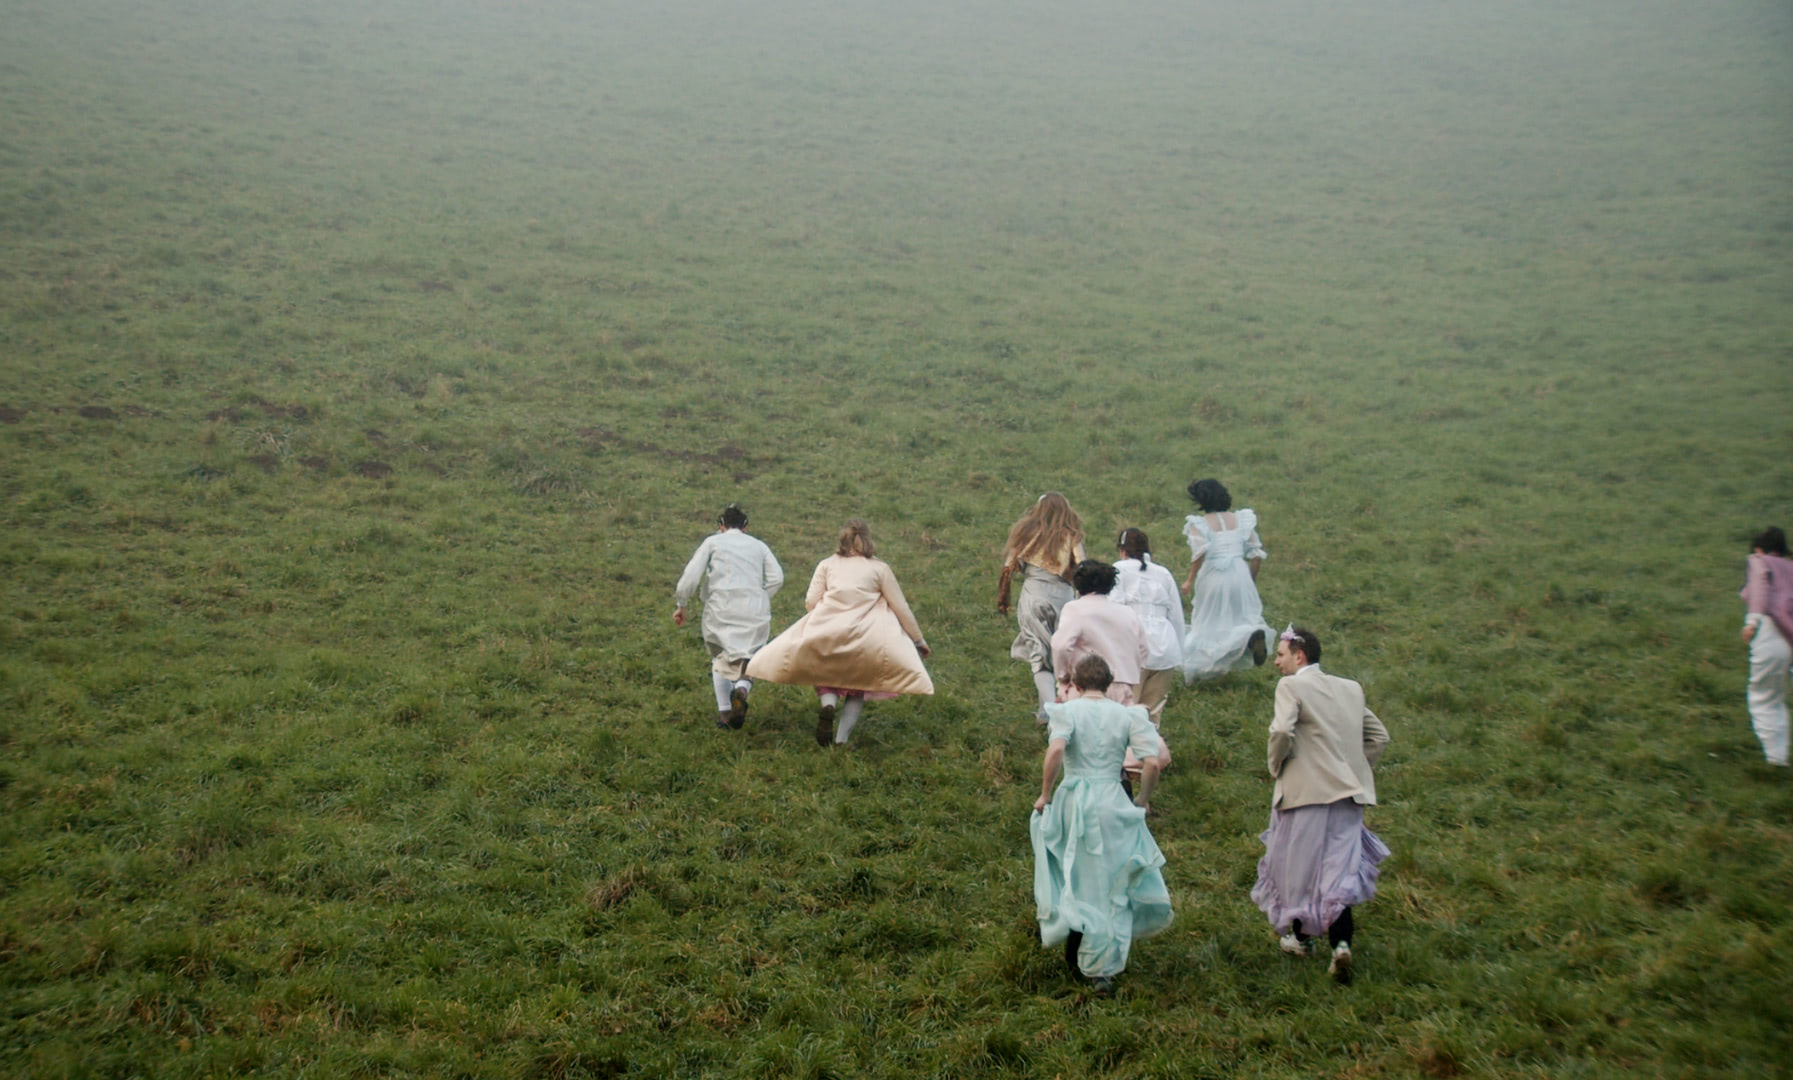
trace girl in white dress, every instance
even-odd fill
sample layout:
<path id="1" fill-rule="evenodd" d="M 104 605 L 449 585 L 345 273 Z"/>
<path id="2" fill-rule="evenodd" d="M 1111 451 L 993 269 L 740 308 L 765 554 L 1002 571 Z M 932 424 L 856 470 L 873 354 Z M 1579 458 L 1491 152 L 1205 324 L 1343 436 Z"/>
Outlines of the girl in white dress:
<path id="1" fill-rule="evenodd" d="M 1134 527 L 1121 530 L 1116 543 L 1123 558 L 1116 562 L 1117 582 L 1110 598 L 1134 611 L 1144 625 L 1148 654 L 1142 668 L 1137 702 L 1146 707 L 1155 726 L 1159 724 L 1174 676 L 1180 673 L 1186 627 L 1177 582 L 1170 571 L 1152 559 L 1146 533 Z"/>
<path id="2" fill-rule="evenodd" d="M 1192 483 L 1187 490 L 1201 512 L 1187 516 L 1184 532 L 1190 546 L 1192 562 L 1182 588 L 1194 592 L 1182 664 L 1185 680 L 1207 679 L 1266 662 L 1268 637 L 1273 633 L 1265 622 L 1255 581 L 1266 552 L 1257 533 L 1257 517 L 1252 509 L 1231 510 L 1231 496 L 1219 480 L 1209 478 Z"/>

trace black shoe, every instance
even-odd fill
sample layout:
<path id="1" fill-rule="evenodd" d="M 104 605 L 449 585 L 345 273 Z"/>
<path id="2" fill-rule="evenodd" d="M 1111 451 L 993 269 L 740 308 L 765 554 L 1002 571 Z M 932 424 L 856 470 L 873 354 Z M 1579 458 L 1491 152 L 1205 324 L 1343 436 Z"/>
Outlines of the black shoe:
<path id="1" fill-rule="evenodd" d="M 1248 648 L 1255 666 L 1262 666 L 1267 660 L 1266 636 L 1263 630 L 1259 629 L 1253 633 L 1248 642 Z"/>
<path id="2" fill-rule="evenodd" d="M 825 704 L 819 707 L 817 723 L 814 732 L 815 739 L 819 745 L 826 748 L 832 745 L 836 713 L 836 706 L 831 704 Z"/>
<path id="3" fill-rule="evenodd" d="M 1093 996 L 1104 998 L 1114 997 L 1115 989 L 1115 978 L 1107 976 L 1102 976 L 1091 979 Z"/>
<path id="4" fill-rule="evenodd" d="M 730 693 L 730 708 L 728 712 L 727 726 L 733 729 L 740 729 L 744 724 L 748 710 L 748 693 L 743 689 L 737 687 Z"/>
<path id="5" fill-rule="evenodd" d="M 719 711 L 715 724 L 718 729 L 727 730 L 731 730 L 730 719 L 730 713 L 726 711 Z"/>

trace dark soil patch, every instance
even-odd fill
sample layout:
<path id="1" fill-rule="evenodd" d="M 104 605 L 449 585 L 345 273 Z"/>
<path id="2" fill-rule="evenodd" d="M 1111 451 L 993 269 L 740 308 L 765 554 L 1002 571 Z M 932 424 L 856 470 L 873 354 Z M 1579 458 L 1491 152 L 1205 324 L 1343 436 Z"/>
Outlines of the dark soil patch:
<path id="1" fill-rule="evenodd" d="M 438 463 L 430 461 L 420 462 L 420 468 L 437 476 L 445 476 L 448 471 L 446 468 Z"/>
<path id="2" fill-rule="evenodd" d="M 590 427 L 578 430 L 577 434 L 589 452 L 600 453 L 613 448 L 654 456 L 664 459 L 710 465 L 757 465 L 746 449 L 736 444 L 724 444 L 708 451 L 678 448 L 668 448 L 652 442 L 628 439 L 609 429 Z M 750 470 L 738 468 L 733 472 L 734 482 L 744 482 L 754 474 Z"/>
<path id="3" fill-rule="evenodd" d="M 364 430 L 363 435 L 371 442 L 377 444 L 383 444 L 387 441 L 387 437 L 385 433 L 378 429 L 369 428 Z"/>
<path id="4" fill-rule="evenodd" d="M 0 423 L 15 424 L 21 422 L 25 415 L 25 410 L 15 409 L 10 407 L 0 406 Z"/>
<path id="5" fill-rule="evenodd" d="M 451 283 L 437 280 L 424 280 L 417 283 L 420 290 L 427 293 L 452 291 L 453 287 Z"/>
<path id="6" fill-rule="evenodd" d="M 308 456 L 299 459 L 299 464 L 310 470 L 320 472 L 327 470 L 329 463 L 328 459 L 320 456 Z"/>
<path id="7" fill-rule="evenodd" d="M 384 478 L 390 475 L 393 471 L 390 464 L 376 460 L 364 460 L 354 465 L 354 471 L 361 476 L 374 479 Z"/>
<path id="8" fill-rule="evenodd" d="M 279 457 L 271 453 L 262 453 L 247 457 L 248 462 L 261 468 L 268 473 L 273 473 L 279 468 L 280 462 Z"/>
<path id="9" fill-rule="evenodd" d="M 89 405 L 80 407 L 78 412 L 81 417 L 92 420 L 112 420 L 117 419 L 117 414 L 111 407 L 96 405 Z"/>
<path id="10" fill-rule="evenodd" d="M 158 415 L 147 408 L 134 404 L 122 406 L 122 411 L 126 416 L 135 417 L 144 417 Z"/>
<path id="11" fill-rule="evenodd" d="M 501 284 L 493 283 L 487 285 L 487 289 L 494 294 L 501 294 L 506 291 L 506 287 Z"/>
<path id="12" fill-rule="evenodd" d="M 240 423 L 255 416 L 257 412 L 268 418 L 284 418 L 304 422 L 311 420 L 310 408 L 301 404 L 281 404 L 270 402 L 259 397 L 252 397 L 247 406 L 233 406 L 208 412 L 204 417 L 209 421 L 224 421 L 232 423 Z"/>

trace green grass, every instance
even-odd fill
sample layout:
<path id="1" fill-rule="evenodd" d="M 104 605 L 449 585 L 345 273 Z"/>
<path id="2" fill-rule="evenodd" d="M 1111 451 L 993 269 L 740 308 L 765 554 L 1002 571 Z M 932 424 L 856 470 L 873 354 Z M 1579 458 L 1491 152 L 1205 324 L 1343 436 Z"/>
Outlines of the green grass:
<path id="1" fill-rule="evenodd" d="M 1792 23 L 1779 3 L 1374 3 L 1338 12 L 1278 1 L 1146 5 L 573 3 L 0 0 L 0 727 L 0 1069 L 13 1076 L 1784 1076 L 1793 1057 L 1793 786 L 1763 765 L 1746 720 L 1736 587 L 1747 537 L 1790 513 Z M 1396 851 L 1361 918 L 1357 986 L 1283 956 L 1248 896 L 1266 813 L 1267 671 L 1174 693 L 1165 723 L 1178 758 L 1154 805 L 1178 922 L 1137 949 L 1117 1000 L 1091 1000 L 1036 942 L 1025 826 L 1041 748 L 993 586 L 1004 529 L 1042 489 L 1067 491 L 1096 538 L 1139 524 L 1173 565 L 1188 479 L 1215 474 L 1263 518 L 1267 615 L 1317 629 L 1331 670 L 1360 679 L 1394 735 L 1370 823 Z M 869 517 L 934 647 L 935 697 L 874 704 L 849 755 L 815 749 L 806 691 L 762 686 L 744 734 L 716 733 L 701 642 L 670 624 L 672 581 L 722 504 L 738 498 L 788 569 L 781 628 L 843 517 Z"/>

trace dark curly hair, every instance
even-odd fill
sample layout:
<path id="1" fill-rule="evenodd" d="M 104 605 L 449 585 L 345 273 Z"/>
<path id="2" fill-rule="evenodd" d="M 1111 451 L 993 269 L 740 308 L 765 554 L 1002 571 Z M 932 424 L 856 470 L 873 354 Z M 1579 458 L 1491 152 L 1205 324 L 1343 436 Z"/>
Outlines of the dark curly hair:
<path id="1" fill-rule="evenodd" d="M 1219 513 L 1229 510 L 1232 502 L 1229 492 L 1219 480 L 1212 478 L 1208 478 L 1190 482 L 1187 492 L 1203 513 Z"/>
<path id="2" fill-rule="evenodd" d="M 1110 593 L 1116 584 L 1117 573 L 1113 565 L 1096 560 L 1086 560 L 1078 564 L 1073 573 L 1071 582 L 1073 587 L 1080 596 L 1091 593 L 1104 594 Z"/>
<path id="3" fill-rule="evenodd" d="M 1752 545 L 1752 549 L 1759 549 L 1765 553 L 1784 557 L 1788 554 L 1786 534 L 1780 527 L 1769 526 L 1754 538 Z"/>
<path id="4" fill-rule="evenodd" d="M 748 522 L 748 515 L 737 504 L 731 503 L 721 511 L 718 521 L 723 528 L 732 529 L 744 529 Z"/>

